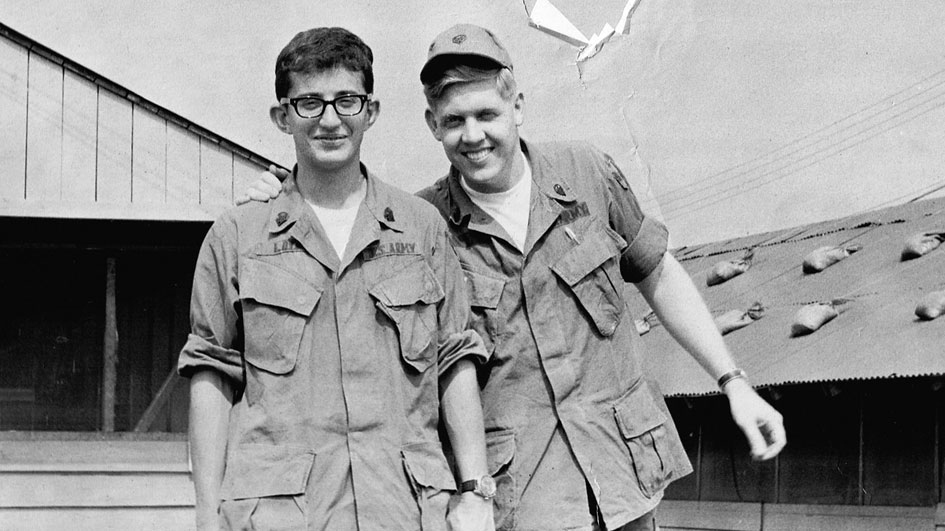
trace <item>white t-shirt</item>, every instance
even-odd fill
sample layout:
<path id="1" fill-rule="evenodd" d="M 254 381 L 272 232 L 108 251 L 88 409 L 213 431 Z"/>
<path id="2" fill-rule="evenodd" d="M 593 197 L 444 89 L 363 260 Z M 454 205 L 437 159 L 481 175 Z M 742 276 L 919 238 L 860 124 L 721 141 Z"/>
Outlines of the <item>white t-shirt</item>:
<path id="1" fill-rule="evenodd" d="M 524 165 L 522 176 L 514 186 L 508 190 L 502 192 L 488 193 L 477 192 L 469 187 L 464 178 L 460 179 L 461 186 L 466 191 L 472 202 L 494 218 L 499 225 L 507 232 L 516 248 L 523 252 L 526 238 L 529 215 L 530 195 L 532 180 L 532 174 L 529 163 L 526 158 Z"/>
<path id="2" fill-rule="evenodd" d="M 339 259 L 343 259 L 346 246 L 350 238 L 357 213 L 366 195 L 366 180 L 362 179 L 361 185 L 357 193 L 359 198 L 352 206 L 336 209 L 321 207 L 306 201 L 313 210 L 323 228 Z"/>

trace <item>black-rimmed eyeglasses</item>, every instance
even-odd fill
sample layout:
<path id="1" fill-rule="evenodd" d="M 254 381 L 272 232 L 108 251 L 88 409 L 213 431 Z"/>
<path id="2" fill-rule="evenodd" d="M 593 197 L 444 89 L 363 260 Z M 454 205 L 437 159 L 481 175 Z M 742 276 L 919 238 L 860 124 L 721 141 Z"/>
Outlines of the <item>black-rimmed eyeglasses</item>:
<path id="1" fill-rule="evenodd" d="M 306 96 L 295 98 L 282 98 L 278 101 L 283 105 L 290 105 L 301 118 L 317 118 L 323 115 L 325 109 L 329 106 L 333 107 L 337 115 L 342 116 L 353 116 L 358 114 L 363 110 L 365 103 L 371 99 L 371 94 L 364 95 L 349 95 L 341 96 L 332 100 L 325 100 L 312 96 Z"/>

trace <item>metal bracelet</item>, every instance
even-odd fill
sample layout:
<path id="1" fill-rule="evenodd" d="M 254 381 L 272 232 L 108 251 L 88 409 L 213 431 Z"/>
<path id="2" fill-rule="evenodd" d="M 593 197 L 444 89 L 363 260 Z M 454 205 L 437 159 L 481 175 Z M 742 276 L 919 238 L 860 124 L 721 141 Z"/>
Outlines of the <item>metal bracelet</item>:
<path id="1" fill-rule="evenodd" d="M 724 386 L 733 380 L 741 378 L 747 380 L 747 375 L 741 368 L 736 368 L 720 376 L 717 382 L 718 382 L 718 387 L 724 390 Z"/>

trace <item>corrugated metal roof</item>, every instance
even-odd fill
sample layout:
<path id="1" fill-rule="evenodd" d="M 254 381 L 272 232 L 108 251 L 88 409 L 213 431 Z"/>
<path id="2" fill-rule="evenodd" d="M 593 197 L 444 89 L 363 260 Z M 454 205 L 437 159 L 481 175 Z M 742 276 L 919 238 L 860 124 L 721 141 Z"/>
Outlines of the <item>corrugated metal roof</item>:
<path id="1" fill-rule="evenodd" d="M 917 303 L 927 292 L 945 289 L 945 245 L 917 259 L 901 261 L 901 252 L 907 238 L 919 232 L 945 231 L 945 199 L 932 199 L 835 220 L 705 245 L 675 254 L 694 280 L 714 315 L 733 309 L 745 310 L 757 301 L 766 307 L 764 317 L 748 326 L 724 336 L 740 366 L 747 371 L 754 386 L 945 374 L 945 316 L 931 321 L 919 321 L 913 312 Z M 700 395 L 718 391 L 714 381 L 671 339 L 663 327 L 656 326 L 642 338 L 647 347 L 647 367 L 667 395 Z M 841 315 L 810 335 L 791 338 L 791 326 L 795 314 L 804 304 L 841 298 L 853 299 L 840 307 Z M 859 244 L 863 249 L 821 272 L 807 275 L 801 270 L 804 257 L 818 247 Z M 720 285 L 706 287 L 706 273 L 719 261 L 740 259 L 750 247 L 755 251 L 750 270 Z M 645 302 L 632 287 L 627 291 L 632 314 L 638 319 L 650 311 Z"/>

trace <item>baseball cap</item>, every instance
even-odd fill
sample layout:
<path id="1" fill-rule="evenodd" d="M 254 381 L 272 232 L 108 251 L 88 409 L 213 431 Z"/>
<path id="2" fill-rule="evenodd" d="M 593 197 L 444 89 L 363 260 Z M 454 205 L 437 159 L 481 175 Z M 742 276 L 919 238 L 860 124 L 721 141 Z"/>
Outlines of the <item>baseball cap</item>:
<path id="1" fill-rule="evenodd" d="M 467 64 L 475 66 L 498 67 L 512 68 L 511 58 L 506 50 L 489 30 L 473 24 L 457 24 L 438 35 L 430 45 L 427 60 L 421 71 L 420 76 L 422 83 L 428 84 L 436 80 L 443 71 L 458 64 Z"/>

